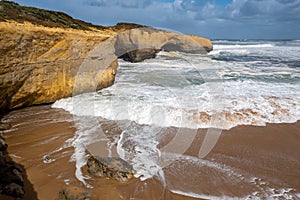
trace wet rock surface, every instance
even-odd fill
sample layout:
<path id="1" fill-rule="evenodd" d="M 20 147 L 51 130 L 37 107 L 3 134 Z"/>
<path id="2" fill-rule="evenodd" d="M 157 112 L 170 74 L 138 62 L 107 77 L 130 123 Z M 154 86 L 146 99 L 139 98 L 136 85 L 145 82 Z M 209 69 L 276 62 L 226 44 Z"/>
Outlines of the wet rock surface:
<path id="1" fill-rule="evenodd" d="M 12 161 L 7 152 L 7 145 L 4 139 L 0 135 L 0 194 L 11 196 L 15 198 L 21 198 L 23 197 L 25 193 L 23 188 L 24 184 L 23 174 L 22 176 L 23 171 L 22 166 Z M 5 124 L 1 123 L 0 126 L 0 130 L 6 130 L 10 128 L 10 124 Z"/>
<path id="2" fill-rule="evenodd" d="M 91 192 L 84 188 L 76 186 L 70 186 L 63 189 L 59 192 L 59 200 L 90 200 L 91 198 Z"/>
<path id="3" fill-rule="evenodd" d="M 0 131 L 2 131 L 9 130 L 11 127 L 11 125 L 7 123 L 0 123 Z"/>
<path id="4" fill-rule="evenodd" d="M 15 198 L 21 198 L 23 197 L 25 193 L 24 192 L 23 186 L 20 185 L 15 183 L 11 183 L 7 185 L 3 188 L 2 189 L 2 194 L 3 194 L 14 197 Z"/>
<path id="5" fill-rule="evenodd" d="M 124 160 L 120 158 L 116 157 L 108 157 L 90 156 L 87 162 L 88 170 L 88 171 L 91 176 L 98 177 L 106 177 L 112 179 L 114 179 L 120 182 L 125 182 L 132 178 L 135 172 L 134 171 L 131 165 Z"/>

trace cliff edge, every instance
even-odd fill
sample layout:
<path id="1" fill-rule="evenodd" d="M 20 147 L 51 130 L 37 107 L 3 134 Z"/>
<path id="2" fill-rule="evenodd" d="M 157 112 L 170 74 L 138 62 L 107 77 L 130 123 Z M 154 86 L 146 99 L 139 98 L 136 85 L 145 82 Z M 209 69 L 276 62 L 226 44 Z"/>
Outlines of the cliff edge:
<path id="1" fill-rule="evenodd" d="M 0 1 L 0 31 L 1 35 L 0 46 L 0 113 L 4 113 L 9 110 L 26 106 L 48 103 L 67 97 L 81 93 L 95 91 L 113 84 L 118 65 L 117 58 L 121 57 L 130 61 L 135 62 L 154 57 L 159 50 L 175 51 L 181 51 L 193 53 L 205 53 L 213 50 L 210 40 L 203 38 L 178 34 L 134 24 L 120 23 L 115 26 L 109 27 L 98 26 L 75 19 L 63 13 L 22 6 L 8 1 Z"/>

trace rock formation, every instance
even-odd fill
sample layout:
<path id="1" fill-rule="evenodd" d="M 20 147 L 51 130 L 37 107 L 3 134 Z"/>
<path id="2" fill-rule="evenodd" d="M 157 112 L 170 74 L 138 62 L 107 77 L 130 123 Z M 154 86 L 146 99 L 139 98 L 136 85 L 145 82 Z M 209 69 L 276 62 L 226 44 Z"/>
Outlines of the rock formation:
<path id="1" fill-rule="evenodd" d="M 150 58 L 154 58 L 156 53 L 161 50 L 170 51 L 176 51 L 189 53 L 193 53 L 204 54 L 212 50 L 213 48 L 211 41 L 205 38 L 194 36 L 184 35 L 172 32 L 161 30 L 156 29 L 149 27 L 141 27 L 143 28 L 133 29 L 119 33 L 116 37 L 115 47 L 115 51 L 117 56 L 122 58 L 127 61 L 134 62 L 138 62 Z"/>
<path id="2" fill-rule="evenodd" d="M 123 60 L 135 63 L 136 62 L 140 62 L 146 59 L 148 59 L 155 58 L 157 53 L 161 50 L 160 49 L 150 48 L 146 48 L 142 49 L 138 49 L 130 51 L 118 57 L 120 58 L 124 59 Z"/>
<path id="3" fill-rule="evenodd" d="M 7 145 L 3 138 L 2 138 L 0 134 L 0 194 L 8 195 L 13 197 L 16 198 L 22 198 L 24 195 L 24 190 L 23 188 L 24 184 L 24 180 L 22 175 L 23 171 L 23 170 L 22 166 L 14 162 L 9 156 L 7 150 Z M 10 124 L 6 124 L 0 123 L 0 131 L 6 130 L 10 128 Z"/>
<path id="4" fill-rule="evenodd" d="M 66 30 L 58 28 L 50 28 L 37 26 L 27 23 L 21 24 L 14 22 L 0 22 L 0 33 L 3 38 L 0 42 L 1 49 L 0 50 L 1 57 L 0 66 L 0 96 L 1 102 L 0 107 L 0 111 L 8 110 L 20 107 L 38 104 L 49 103 L 62 98 L 72 96 L 75 82 L 78 76 L 85 76 L 85 80 L 81 77 L 84 84 L 81 85 L 80 91 L 85 92 L 93 91 L 92 84 L 99 89 L 113 84 L 117 66 L 117 60 L 113 61 L 105 66 L 101 62 L 97 62 L 97 66 L 90 66 L 89 74 L 77 74 L 82 63 L 88 59 L 87 54 L 101 42 L 109 37 L 114 36 L 109 32 L 105 34 L 101 32 L 88 32 L 77 30 Z"/>
<path id="5" fill-rule="evenodd" d="M 205 53 L 212 50 L 212 43 L 207 39 L 198 37 L 179 34 L 133 24 L 120 23 L 113 27 L 105 27 L 92 25 L 72 18 L 66 14 L 19 6 L 18 4 L 1 1 L 1 9 L 0 22 L 0 31 L 1 35 L 0 46 L 0 114 L 12 109 L 33 105 L 51 103 L 59 99 L 86 92 L 94 91 L 113 85 L 117 69 L 117 56 L 132 62 L 137 62 L 154 57 L 159 50 L 172 51 L 179 51 L 191 53 Z M 49 16 L 42 21 L 40 16 Z M 23 17 L 14 19 L 16 14 Z M 68 22 L 74 24 L 69 26 Z"/>
<path id="6" fill-rule="evenodd" d="M 26 106 L 51 103 L 59 99 L 87 92 L 91 92 L 110 86 L 114 83 L 118 65 L 117 58 L 122 58 L 128 61 L 137 62 L 154 57 L 159 50 L 171 51 L 178 51 L 190 53 L 207 53 L 213 49 L 210 40 L 194 36 L 183 35 L 134 24 L 120 23 L 113 27 L 96 26 L 73 18 L 63 13 L 21 6 L 15 3 L 0 0 L 0 32 L 1 36 L 0 45 L 0 115 L 10 110 Z M 4 140 L 0 136 L 0 193 L 20 197 L 24 196 L 22 172 L 22 168 L 8 157 L 6 150 L 7 146 Z M 122 181 L 130 179 L 134 173 L 130 165 L 120 158 L 105 158 L 91 157 L 88 161 L 89 172 L 94 175 L 102 175 Z M 89 194 L 77 188 L 71 188 L 61 191 L 61 198 L 68 198 L 77 192 L 89 199 Z"/>
<path id="7" fill-rule="evenodd" d="M 91 192 L 84 188 L 76 186 L 69 186 L 63 189 L 59 192 L 59 200 L 90 200 L 91 198 Z"/>
<path id="8" fill-rule="evenodd" d="M 27 106 L 39 104 L 50 103 L 62 98 L 71 96 L 75 93 L 94 91 L 113 84 L 117 68 L 117 57 L 113 60 L 92 56 L 90 52 L 102 42 L 113 37 L 119 32 L 134 28 L 142 27 L 141 25 L 133 24 L 120 23 L 112 27 L 106 27 L 93 25 L 73 18 L 63 13 L 29 7 L 21 6 L 15 3 L 7 1 L 0 1 L 0 32 L 1 36 L 0 45 L 0 114 L 12 109 Z M 85 70 L 80 69 L 84 62 Z M 88 67 L 87 63 L 94 64 Z"/>
<path id="9" fill-rule="evenodd" d="M 98 177 L 105 177 L 118 180 L 120 182 L 125 182 L 132 178 L 135 172 L 134 171 L 131 165 L 124 160 L 120 158 L 116 157 L 108 157 L 90 156 L 87 162 L 88 170 L 88 171 L 91 176 Z"/>

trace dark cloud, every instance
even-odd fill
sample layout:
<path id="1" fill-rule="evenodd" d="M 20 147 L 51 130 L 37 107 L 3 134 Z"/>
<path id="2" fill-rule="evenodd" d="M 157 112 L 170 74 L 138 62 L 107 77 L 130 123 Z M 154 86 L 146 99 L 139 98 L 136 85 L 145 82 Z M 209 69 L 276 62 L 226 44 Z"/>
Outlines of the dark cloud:
<path id="1" fill-rule="evenodd" d="M 66 12 L 70 14 L 74 17 L 98 24 L 107 25 L 112 25 L 118 22 L 123 21 L 138 23 L 158 27 L 163 27 L 184 33 L 198 35 L 213 38 L 237 38 L 241 39 L 250 38 L 268 38 L 272 39 L 291 38 L 300 38 L 300 0 L 233 0 L 226 5 L 215 0 L 123 0 L 79 0 L 70 2 L 66 0 L 36 1 L 38 0 L 17 0 L 20 4 L 36 6 L 44 8 L 58 10 Z"/>
<path id="2" fill-rule="evenodd" d="M 239 0 L 241 1 L 234 0 L 233 3 L 228 6 L 228 11 L 232 14 L 228 15 L 234 18 L 235 17 L 241 19 L 245 19 L 249 18 L 256 19 L 260 18 L 261 19 L 265 19 L 282 21 L 289 20 L 300 20 L 300 0 Z"/>

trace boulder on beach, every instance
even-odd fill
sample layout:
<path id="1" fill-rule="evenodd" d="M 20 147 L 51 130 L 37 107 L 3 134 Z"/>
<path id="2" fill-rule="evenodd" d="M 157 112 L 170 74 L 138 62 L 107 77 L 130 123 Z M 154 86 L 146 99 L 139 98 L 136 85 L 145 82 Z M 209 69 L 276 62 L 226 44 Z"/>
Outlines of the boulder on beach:
<path id="1" fill-rule="evenodd" d="M 59 193 L 59 200 L 90 200 L 91 198 L 91 192 L 84 188 L 75 186 L 68 186 L 70 187 L 63 188 Z"/>
<path id="2" fill-rule="evenodd" d="M 87 160 L 88 171 L 91 176 L 98 177 L 106 177 L 112 179 L 114 179 L 120 182 L 125 182 L 132 178 L 135 172 L 130 164 L 124 160 L 120 158 L 116 157 L 106 157 L 92 156 Z"/>

